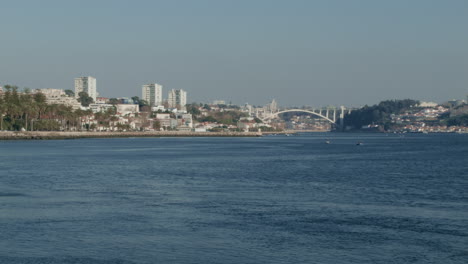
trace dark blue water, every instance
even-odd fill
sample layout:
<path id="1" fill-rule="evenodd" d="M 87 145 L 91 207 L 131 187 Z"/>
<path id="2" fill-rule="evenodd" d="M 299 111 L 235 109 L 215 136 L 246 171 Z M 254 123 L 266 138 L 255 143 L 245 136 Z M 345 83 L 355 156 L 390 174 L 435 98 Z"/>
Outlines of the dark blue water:
<path id="1" fill-rule="evenodd" d="M 0 141 L 0 263 L 284 263 L 468 263 L 468 135 L 410 135 L 311 134 L 287 137 L 237 138 L 165 138 L 97 139 L 42 141 Z M 355 144 L 359 141 L 365 142 L 361 147 Z M 324 144 L 329 138 L 332 144 Z"/>

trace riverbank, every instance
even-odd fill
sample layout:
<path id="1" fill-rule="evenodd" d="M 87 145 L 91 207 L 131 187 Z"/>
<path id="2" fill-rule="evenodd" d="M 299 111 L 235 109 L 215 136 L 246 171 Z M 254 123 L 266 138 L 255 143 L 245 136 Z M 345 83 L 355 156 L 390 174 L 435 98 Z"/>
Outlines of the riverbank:
<path id="1" fill-rule="evenodd" d="M 253 137 L 262 136 L 262 133 L 254 132 L 197 132 L 175 131 L 140 132 L 67 132 L 60 132 L 56 131 L 52 132 L 46 131 L 27 131 L 23 132 L 9 131 L 0 131 L 0 140 L 42 140 L 65 139 L 94 138 L 117 138 L 140 137 Z"/>
<path id="2" fill-rule="evenodd" d="M 280 135 L 287 134 L 308 133 L 322 133 L 331 132 L 328 130 L 285 130 L 283 131 L 262 131 L 261 133 L 264 135 L 276 134 Z"/>

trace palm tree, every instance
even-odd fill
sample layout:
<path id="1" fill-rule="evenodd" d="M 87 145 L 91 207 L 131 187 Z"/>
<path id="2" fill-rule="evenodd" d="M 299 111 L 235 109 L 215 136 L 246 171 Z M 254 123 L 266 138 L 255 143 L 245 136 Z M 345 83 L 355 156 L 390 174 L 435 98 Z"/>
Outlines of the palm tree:
<path id="1" fill-rule="evenodd" d="M 21 116 L 24 117 L 25 129 L 26 130 L 28 130 L 28 123 L 30 115 L 35 112 L 35 106 L 31 96 L 29 93 L 29 89 L 25 89 L 25 90 L 24 94 L 20 95 L 20 105 L 19 105 L 21 113 Z"/>
<path id="2" fill-rule="evenodd" d="M 4 119 L 3 115 L 6 109 L 6 106 L 4 101 L 2 97 L 0 97 L 0 130 L 3 130 L 3 117 Z"/>

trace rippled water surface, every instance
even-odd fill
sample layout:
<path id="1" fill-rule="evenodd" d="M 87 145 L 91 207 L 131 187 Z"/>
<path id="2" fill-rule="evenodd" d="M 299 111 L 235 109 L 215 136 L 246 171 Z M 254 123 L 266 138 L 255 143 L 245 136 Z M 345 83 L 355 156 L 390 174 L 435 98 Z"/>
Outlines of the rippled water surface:
<path id="1" fill-rule="evenodd" d="M 468 263 L 468 135 L 427 135 L 335 134 L 305 134 L 291 137 L 273 136 L 258 138 L 154 138 L 29 141 L 0 141 L 0 263 L 285 263 Z"/>

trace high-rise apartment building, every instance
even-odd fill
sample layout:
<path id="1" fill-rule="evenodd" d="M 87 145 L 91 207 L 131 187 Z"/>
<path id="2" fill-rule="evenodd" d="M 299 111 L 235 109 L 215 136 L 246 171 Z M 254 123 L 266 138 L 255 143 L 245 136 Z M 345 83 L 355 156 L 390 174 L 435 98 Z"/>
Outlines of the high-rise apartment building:
<path id="1" fill-rule="evenodd" d="M 95 103 L 97 95 L 96 84 L 96 78 L 89 76 L 87 77 L 83 77 L 75 78 L 75 97 L 79 98 L 79 93 L 82 92 L 86 92 L 89 96 L 93 98 L 93 99 Z"/>
<path id="2" fill-rule="evenodd" d="M 168 106 L 171 108 L 185 109 L 185 105 L 187 104 L 187 92 L 183 90 L 177 90 L 173 89 L 169 91 L 168 96 Z"/>
<path id="3" fill-rule="evenodd" d="M 162 85 L 161 85 L 155 83 L 151 84 L 147 84 L 142 86 L 142 99 L 148 102 L 151 106 L 155 106 L 162 105 Z"/>

